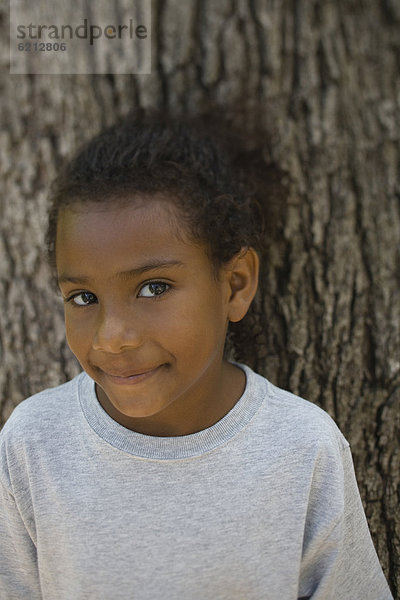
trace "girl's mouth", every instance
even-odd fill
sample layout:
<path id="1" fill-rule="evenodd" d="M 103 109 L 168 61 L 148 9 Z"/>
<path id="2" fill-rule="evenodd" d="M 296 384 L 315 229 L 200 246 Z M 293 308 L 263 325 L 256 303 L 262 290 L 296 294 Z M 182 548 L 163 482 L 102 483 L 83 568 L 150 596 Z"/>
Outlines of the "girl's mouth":
<path id="1" fill-rule="evenodd" d="M 162 365 L 157 366 L 147 369 L 147 368 L 139 372 L 131 374 L 127 373 L 122 375 L 118 374 L 110 373 L 104 370 L 103 372 L 110 381 L 115 384 L 120 385 L 132 385 L 140 383 L 148 379 L 158 372 Z"/>

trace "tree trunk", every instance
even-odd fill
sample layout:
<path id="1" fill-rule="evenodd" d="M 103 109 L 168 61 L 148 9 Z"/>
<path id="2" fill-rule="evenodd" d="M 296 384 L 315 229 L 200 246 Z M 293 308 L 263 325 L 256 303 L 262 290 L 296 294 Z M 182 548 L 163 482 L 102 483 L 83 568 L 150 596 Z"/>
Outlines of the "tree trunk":
<path id="1" fill-rule="evenodd" d="M 63 158 L 106 124 L 136 106 L 152 106 L 193 112 L 211 103 L 222 107 L 238 100 L 243 106 L 241 119 L 250 132 L 264 133 L 263 154 L 286 174 L 287 199 L 280 205 L 279 219 L 274 225 L 271 243 L 264 262 L 257 303 L 264 325 L 258 346 L 249 338 L 247 350 L 253 367 L 277 384 L 320 405 L 332 415 L 352 446 L 359 485 L 376 548 L 395 596 L 400 591 L 400 475 L 400 347 L 399 257 L 400 219 L 399 137 L 400 133 L 400 5 L 393 0 L 236 0 L 204 1 L 155 0 L 153 4 L 153 67 L 151 75 L 8 75 L 8 20 L 4 7 L 1 14 L 1 59 L 3 63 L 1 106 L 1 178 L 3 190 L 0 208 L 0 353 L 0 405 L 3 422 L 16 404 L 28 395 L 72 377 L 79 369 L 64 340 L 62 304 L 53 292 L 43 250 L 47 188 Z"/>

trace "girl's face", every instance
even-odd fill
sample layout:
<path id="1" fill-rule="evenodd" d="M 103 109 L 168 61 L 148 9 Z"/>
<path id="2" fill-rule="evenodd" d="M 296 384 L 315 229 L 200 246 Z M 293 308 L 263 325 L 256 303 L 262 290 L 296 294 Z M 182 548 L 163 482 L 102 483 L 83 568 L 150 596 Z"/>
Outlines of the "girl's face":
<path id="1" fill-rule="evenodd" d="M 217 281 L 204 248 L 190 239 L 171 206 L 153 199 L 146 203 L 137 202 L 117 208 L 91 204 L 64 209 L 59 216 L 57 235 L 56 255 L 59 286 L 65 301 L 65 318 L 68 343 L 85 371 L 94 379 L 99 400 L 107 412 L 120 423 L 133 429 L 158 435 L 183 434 L 191 421 L 207 422 L 216 410 L 215 406 L 225 401 L 225 413 L 229 408 L 228 395 L 233 405 L 243 391 L 243 373 L 222 359 L 227 326 L 232 312 L 232 270 L 223 268 Z"/>

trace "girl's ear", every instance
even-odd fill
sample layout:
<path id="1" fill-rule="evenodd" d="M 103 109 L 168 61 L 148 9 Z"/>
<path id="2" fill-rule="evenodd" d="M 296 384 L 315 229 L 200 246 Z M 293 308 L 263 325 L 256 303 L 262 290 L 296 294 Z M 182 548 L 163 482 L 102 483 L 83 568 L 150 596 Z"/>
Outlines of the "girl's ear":
<path id="1" fill-rule="evenodd" d="M 228 271 L 228 278 L 230 289 L 230 294 L 228 310 L 228 319 L 232 322 L 238 322 L 245 316 L 254 297 L 258 286 L 259 262 L 259 258 L 257 253 L 252 247 L 243 249 L 232 259 L 227 267 Z"/>

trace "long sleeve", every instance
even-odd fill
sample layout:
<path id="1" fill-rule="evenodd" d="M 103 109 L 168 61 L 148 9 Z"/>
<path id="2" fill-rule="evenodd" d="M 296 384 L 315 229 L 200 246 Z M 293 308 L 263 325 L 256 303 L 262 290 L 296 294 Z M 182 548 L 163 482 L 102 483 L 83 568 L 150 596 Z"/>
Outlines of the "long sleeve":
<path id="1" fill-rule="evenodd" d="M 4 600 L 40 600 L 41 596 L 37 564 L 36 548 L 22 520 L 13 496 L 0 483 L 0 597 Z"/>
<path id="2" fill-rule="evenodd" d="M 314 600 L 392 600 L 392 596 L 381 568 L 369 531 L 357 485 L 350 449 L 348 447 L 342 451 L 342 463 L 336 466 L 336 473 L 332 473 L 332 468 L 322 462 L 317 469 L 310 496 L 310 505 L 304 543 L 299 597 Z M 325 482 L 331 477 L 337 478 L 336 494 L 327 497 Z"/>

